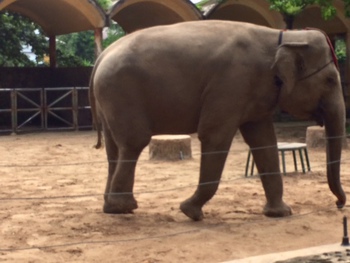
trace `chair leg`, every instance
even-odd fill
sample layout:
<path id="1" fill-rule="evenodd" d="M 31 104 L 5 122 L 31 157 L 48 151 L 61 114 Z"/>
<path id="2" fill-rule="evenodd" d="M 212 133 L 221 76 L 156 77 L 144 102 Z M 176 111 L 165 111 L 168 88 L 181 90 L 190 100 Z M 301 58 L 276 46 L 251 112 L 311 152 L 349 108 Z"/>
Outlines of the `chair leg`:
<path id="1" fill-rule="evenodd" d="M 304 174 L 305 172 L 305 167 L 303 158 L 302 151 L 301 149 L 297 150 L 299 151 L 300 161 L 301 159 L 302 170 Z"/>
<path id="2" fill-rule="evenodd" d="M 301 151 L 304 151 L 305 160 L 306 160 L 307 171 L 311 171 L 307 148 L 305 147 L 306 148 L 302 147 L 304 148 L 298 149 L 303 174 L 304 173 L 306 173 L 306 169 L 303 156 L 303 152 Z M 246 167 L 245 170 L 245 177 L 248 177 L 249 171 L 249 166 L 250 168 L 250 176 L 253 176 L 255 163 L 250 150 L 248 152 Z M 285 151 L 285 150 L 280 149 L 279 152 L 281 153 L 282 167 L 283 174 L 286 175 Z M 296 152 L 295 152 L 297 149 L 292 149 L 293 158 L 295 171 L 297 172 L 298 170 L 298 164 L 296 156 Z M 251 160 L 251 165 L 250 163 Z"/>
<path id="3" fill-rule="evenodd" d="M 253 176 L 255 163 L 254 160 L 254 159 L 251 153 L 251 150 L 249 150 L 248 153 L 246 165 L 245 172 L 245 177 L 248 177 L 248 172 L 250 164 L 250 160 L 252 161 L 251 163 L 250 172 L 250 176 Z"/>
<path id="4" fill-rule="evenodd" d="M 254 168 L 255 164 L 253 156 L 252 158 L 252 162 L 250 175 L 253 176 L 254 172 Z"/>
<path id="5" fill-rule="evenodd" d="M 311 171 L 310 163 L 309 160 L 307 148 L 304 148 L 304 153 L 307 165 L 308 171 Z"/>
<path id="6" fill-rule="evenodd" d="M 285 151 L 283 150 L 281 150 L 282 164 L 283 170 L 283 174 L 286 175 L 286 171 L 285 158 Z"/>
<path id="7" fill-rule="evenodd" d="M 245 177 L 249 176 L 248 175 L 248 171 L 250 162 L 251 155 L 251 152 L 249 149 L 248 153 L 246 165 L 245 172 Z"/>
<path id="8" fill-rule="evenodd" d="M 292 150 L 294 165 L 295 171 L 298 171 L 297 162 L 296 157 L 295 150 Z"/>

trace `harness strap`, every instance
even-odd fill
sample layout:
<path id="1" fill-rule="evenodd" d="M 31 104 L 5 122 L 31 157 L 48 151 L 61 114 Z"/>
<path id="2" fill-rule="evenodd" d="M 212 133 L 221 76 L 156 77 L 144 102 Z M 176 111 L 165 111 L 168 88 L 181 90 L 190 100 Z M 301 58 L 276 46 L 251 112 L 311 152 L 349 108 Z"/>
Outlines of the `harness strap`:
<path id="1" fill-rule="evenodd" d="M 278 46 L 280 46 L 282 44 L 283 36 L 283 32 L 285 32 L 281 30 L 279 34 L 278 42 Z"/>
<path id="2" fill-rule="evenodd" d="M 334 61 L 332 60 L 330 61 L 323 66 L 319 68 L 313 72 L 308 75 L 303 77 L 297 80 L 300 81 L 306 79 L 316 74 L 321 71 L 325 68 L 332 63 L 334 63 Z"/>
<path id="3" fill-rule="evenodd" d="M 339 72 L 339 68 L 338 59 L 337 59 L 335 51 L 330 39 L 327 34 L 323 31 L 319 29 L 315 28 L 308 27 L 304 29 L 307 30 L 316 30 L 324 34 L 324 35 L 326 39 L 328 44 L 331 51 L 331 56 L 332 54 L 333 61 L 335 65 Z"/>

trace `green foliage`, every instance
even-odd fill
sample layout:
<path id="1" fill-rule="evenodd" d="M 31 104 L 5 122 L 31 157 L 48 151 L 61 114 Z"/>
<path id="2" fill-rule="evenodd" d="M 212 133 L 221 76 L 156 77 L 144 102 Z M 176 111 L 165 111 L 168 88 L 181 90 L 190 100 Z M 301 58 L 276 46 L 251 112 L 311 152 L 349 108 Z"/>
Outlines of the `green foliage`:
<path id="1" fill-rule="evenodd" d="M 312 5 L 319 5 L 321 9 L 322 15 L 324 19 L 329 19 L 334 17 L 336 13 L 336 9 L 333 5 L 333 1 L 331 0 L 267 0 L 270 4 L 270 8 L 279 12 L 284 15 L 295 16 L 301 13 L 307 6 Z"/>
<path id="2" fill-rule="evenodd" d="M 43 56 L 48 52 L 48 42 L 43 33 L 40 27 L 26 18 L 14 13 L 2 12 L 0 14 L 0 66 L 5 67 L 12 67 L 35 66 L 42 63 Z M 24 46 L 31 46 L 32 52 L 36 54 L 36 61 L 31 61 L 22 51 Z"/>
<path id="3" fill-rule="evenodd" d="M 350 17 L 350 0 L 343 0 L 345 9 L 345 15 L 346 17 Z"/>
<path id="4" fill-rule="evenodd" d="M 85 32 L 74 33 L 57 37 L 56 45 L 57 47 L 57 62 L 58 66 L 81 66 L 85 65 L 89 66 L 93 64 L 94 60 L 94 35 L 93 31 L 83 31 Z"/>
<path id="5" fill-rule="evenodd" d="M 337 58 L 339 62 L 345 62 L 347 57 L 346 52 L 346 43 L 344 39 L 337 39 L 335 43 L 335 51 Z"/>
<path id="6" fill-rule="evenodd" d="M 57 58 L 58 66 L 62 67 L 67 66 L 91 66 L 94 64 L 95 56 L 95 52 L 94 31 L 84 31 L 86 32 L 72 33 L 73 34 L 59 36 L 57 39 Z M 110 27 L 106 30 L 107 36 L 103 41 L 103 46 L 104 48 L 108 46 L 117 40 L 121 37 L 125 35 L 125 33 L 121 27 L 117 23 L 112 23 Z"/>
<path id="7" fill-rule="evenodd" d="M 85 32 L 80 32 L 59 36 L 58 35 L 56 43 L 57 49 L 57 66 L 61 67 L 78 66 L 89 66 L 93 65 L 95 57 L 94 31 L 83 31 Z M 97 0 L 96 2 L 103 8 L 101 9 L 107 10 L 111 6 L 112 2 L 111 0 Z"/>
<path id="8" fill-rule="evenodd" d="M 95 55 L 94 31 L 86 31 L 60 36 L 58 37 L 57 46 L 58 52 L 57 56 L 57 60 L 58 66 L 89 66 L 94 65 Z M 125 35 L 125 33 L 119 25 L 115 23 L 111 23 L 110 27 L 106 31 L 107 36 L 103 41 L 103 47 L 106 47 L 121 37 Z M 112 4 L 112 0 L 99 0 L 97 1 L 103 9 L 107 10 Z"/>
<path id="9" fill-rule="evenodd" d="M 105 48 L 125 35 L 125 33 L 123 29 L 116 23 L 111 23 L 111 24 L 107 31 L 107 36 L 103 41 L 103 47 Z"/>
<path id="10" fill-rule="evenodd" d="M 6 12 L 0 12 L 0 66 L 13 66 L 18 67 L 43 65 L 43 59 L 48 53 L 48 40 L 39 26 L 28 19 L 18 14 Z M 58 66 L 91 66 L 94 62 L 95 56 L 94 31 L 86 31 L 57 37 L 57 62 Z M 103 46 L 105 47 L 125 34 L 123 30 L 118 25 L 112 24 L 111 29 L 107 31 L 107 37 L 104 41 Z M 32 61 L 22 52 L 24 46 L 28 46 L 32 47 L 32 51 L 36 56 L 37 61 Z M 112 0 L 96 0 L 103 10 L 107 10 L 112 4 Z"/>
<path id="11" fill-rule="evenodd" d="M 112 4 L 112 1 L 110 0 L 97 0 L 97 3 L 101 6 L 104 11 L 105 9 L 105 11 L 109 9 L 109 8 Z"/>
<path id="12" fill-rule="evenodd" d="M 293 29 L 294 18 L 298 15 L 308 6 L 313 5 L 317 5 L 320 7 L 323 18 L 326 20 L 333 18 L 336 14 L 336 9 L 333 4 L 333 0 L 267 0 L 270 4 L 270 8 L 279 12 L 283 15 L 285 21 L 288 29 Z M 343 0 L 345 3 L 350 1 L 350 0 Z"/>
<path id="13" fill-rule="evenodd" d="M 198 9 L 202 11 L 203 11 L 204 7 L 207 5 L 212 4 L 216 4 L 224 2 L 226 0 L 202 0 L 195 4 Z"/>
<path id="14" fill-rule="evenodd" d="M 203 7 L 212 2 L 213 2 L 212 0 L 203 0 L 195 4 L 198 9 L 202 11 L 203 11 Z M 223 1 L 217 0 L 215 2 L 218 3 Z"/>

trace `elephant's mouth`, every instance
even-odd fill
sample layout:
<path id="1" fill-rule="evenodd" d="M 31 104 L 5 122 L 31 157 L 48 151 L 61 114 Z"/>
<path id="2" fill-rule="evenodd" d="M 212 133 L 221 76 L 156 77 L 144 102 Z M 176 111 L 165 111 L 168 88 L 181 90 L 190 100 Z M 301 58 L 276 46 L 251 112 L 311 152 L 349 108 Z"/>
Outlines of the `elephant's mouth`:
<path id="1" fill-rule="evenodd" d="M 324 119 L 323 114 L 321 109 L 319 108 L 318 110 L 310 112 L 305 112 L 298 114 L 293 114 L 293 116 L 299 119 L 304 120 L 309 120 L 316 121 L 317 125 L 321 126 L 322 128 L 324 125 Z"/>
<path id="2" fill-rule="evenodd" d="M 324 121 L 323 117 L 319 114 L 315 114 L 314 113 L 313 118 L 319 126 L 323 127 L 324 125 Z"/>
<path id="3" fill-rule="evenodd" d="M 315 120 L 318 125 L 322 127 L 324 126 L 324 122 L 323 113 L 322 107 L 319 106 L 317 110 L 312 114 L 312 119 Z"/>

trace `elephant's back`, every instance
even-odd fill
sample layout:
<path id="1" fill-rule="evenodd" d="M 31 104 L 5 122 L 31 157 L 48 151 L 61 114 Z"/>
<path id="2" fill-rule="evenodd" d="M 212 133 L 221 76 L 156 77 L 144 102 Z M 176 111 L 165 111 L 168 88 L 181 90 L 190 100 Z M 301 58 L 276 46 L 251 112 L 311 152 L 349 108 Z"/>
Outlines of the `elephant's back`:
<path id="1" fill-rule="evenodd" d="M 175 67 L 177 62 L 186 62 L 188 66 L 192 62 L 194 66 L 199 63 L 215 63 L 215 59 L 221 62 L 226 58 L 229 58 L 230 54 L 239 53 L 242 47 L 245 51 L 248 47 L 253 54 L 253 45 L 257 48 L 262 45 L 269 45 L 269 33 L 278 36 L 278 30 L 242 22 L 215 20 L 208 20 L 206 21 L 194 21 L 186 22 L 170 25 L 157 26 L 137 31 L 120 39 L 111 45 L 105 52 L 105 57 L 112 57 L 122 59 L 134 60 L 139 58 L 146 62 L 151 64 L 155 62 L 171 62 Z M 271 43 L 276 43 L 277 40 L 272 39 Z M 245 56 L 250 56 L 246 52 Z M 226 57 L 221 55 L 226 53 Z"/>

